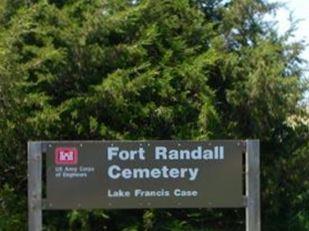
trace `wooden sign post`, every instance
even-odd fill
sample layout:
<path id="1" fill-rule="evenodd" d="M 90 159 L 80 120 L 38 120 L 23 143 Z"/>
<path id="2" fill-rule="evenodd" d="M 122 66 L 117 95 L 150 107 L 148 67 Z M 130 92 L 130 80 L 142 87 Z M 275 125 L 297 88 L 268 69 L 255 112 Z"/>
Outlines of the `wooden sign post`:
<path id="1" fill-rule="evenodd" d="M 247 140 L 246 143 L 246 231 L 261 231 L 260 205 L 260 147 L 259 140 Z"/>
<path id="2" fill-rule="evenodd" d="M 42 231 L 42 209 L 89 209 L 102 208 L 106 209 L 141 208 L 246 208 L 246 231 L 261 231 L 260 210 L 260 159 L 259 140 L 245 140 L 175 141 L 42 141 L 28 142 L 28 215 L 30 231 Z M 46 198 L 42 198 L 42 159 L 46 159 L 44 171 L 46 178 Z M 245 151 L 245 184 L 246 192 L 243 196 L 242 187 L 244 178 L 242 160 Z M 47 158 L 42 158 L 44 153 Z"/>
<path id="3" fill-rule="evenodd" d="M 28 213 L 29 231 L 42 231 L 42 142 L 28 142 Z"/>

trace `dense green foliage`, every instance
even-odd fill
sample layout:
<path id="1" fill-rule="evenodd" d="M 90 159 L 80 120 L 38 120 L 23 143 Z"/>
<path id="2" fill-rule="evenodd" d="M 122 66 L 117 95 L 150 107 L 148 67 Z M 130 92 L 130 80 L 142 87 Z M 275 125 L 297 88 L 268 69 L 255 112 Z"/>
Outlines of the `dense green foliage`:
<path id="1" fill-rule="evenodd" d="M 26 144 L 28 140 L 91 139 L 236 139 L 261 138 L 262 158 L 262 218 L 263 230 L 309 230 L 309 155 L 307 111 L 299 104 L 305 87 L 301 83 L 302 70 L 299 55 L 303 47 L 301 43 L 287 43 L 290 33 L 279 36 L 271 23 L 264 20 L 264 15 L 274 11 L 277 6 L 268 4 L 263 0 L 173 0 L 114 1 L 102 0 L 22 0 L 0 0 L 0 203 L 0 230 L 26 230 L 27 210 Z M 239 209 L 189 210 L 147 210 L 44 212 L 46 230 L 244 230 L 244 209 Z"/>

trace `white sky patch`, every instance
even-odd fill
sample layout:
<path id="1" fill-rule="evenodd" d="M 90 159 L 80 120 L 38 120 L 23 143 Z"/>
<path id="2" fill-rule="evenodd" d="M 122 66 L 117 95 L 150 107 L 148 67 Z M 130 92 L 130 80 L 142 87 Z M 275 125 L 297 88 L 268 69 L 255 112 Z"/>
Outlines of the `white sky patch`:
<path id="1" fill-rule="evenodd" d="M 266 17 L 266 20 L 274 20 L 278 21 L 277 27 L 280 35 L 287 31 L 291 27 L 289 19 L 291 12 L 294 20 L 299 20 L 297 25 L 297 29 L 294 33 L 294 37 L 291 38 L 291 42 L 296 41 L 304 41 L 306 47 L 301 54 L 301 58 L 305 59 L 308 63 L 304 65 L 305 71 L 303 78 L 309 81 L 309 0 L 268 0 L 268 2 L 273 3 L 275 2 L 284 3 L 285 7 L 278 9 L 275 15 L 270 15 Z M 309 88 L 305 95 L 305 103 L 309 106 Z"/>

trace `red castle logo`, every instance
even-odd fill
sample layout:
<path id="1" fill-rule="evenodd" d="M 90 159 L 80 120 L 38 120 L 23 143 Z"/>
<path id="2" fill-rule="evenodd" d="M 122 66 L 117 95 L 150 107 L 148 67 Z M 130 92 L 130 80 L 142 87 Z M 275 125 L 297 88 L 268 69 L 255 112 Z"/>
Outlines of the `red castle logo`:
<path id="1" fill-rule="evenodd" d="M 67 165 L 72 165 L 77 164 L 78 160 L 78 151 L 76 148 L 70 147 L 57 147 L 55 151 L 55 162 L 56 164 Z"/>

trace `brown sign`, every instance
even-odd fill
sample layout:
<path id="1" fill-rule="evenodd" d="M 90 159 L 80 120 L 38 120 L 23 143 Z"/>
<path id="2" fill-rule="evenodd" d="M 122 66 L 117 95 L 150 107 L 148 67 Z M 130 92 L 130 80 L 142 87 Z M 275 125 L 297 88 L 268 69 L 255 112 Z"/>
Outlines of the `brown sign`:
<path id="1" fill-rule="evenodd" d="M 66 142 L 62 141 L 47 143 L 46 175 L 47 179 L 47 188 L 46 209 L 100 208 L 191 208 L 214 207 L 243 207 L 242 180 L 242 155 L 244 148 L 242 141 L 217 140 L 213 141 L 102 141 Z"/>

